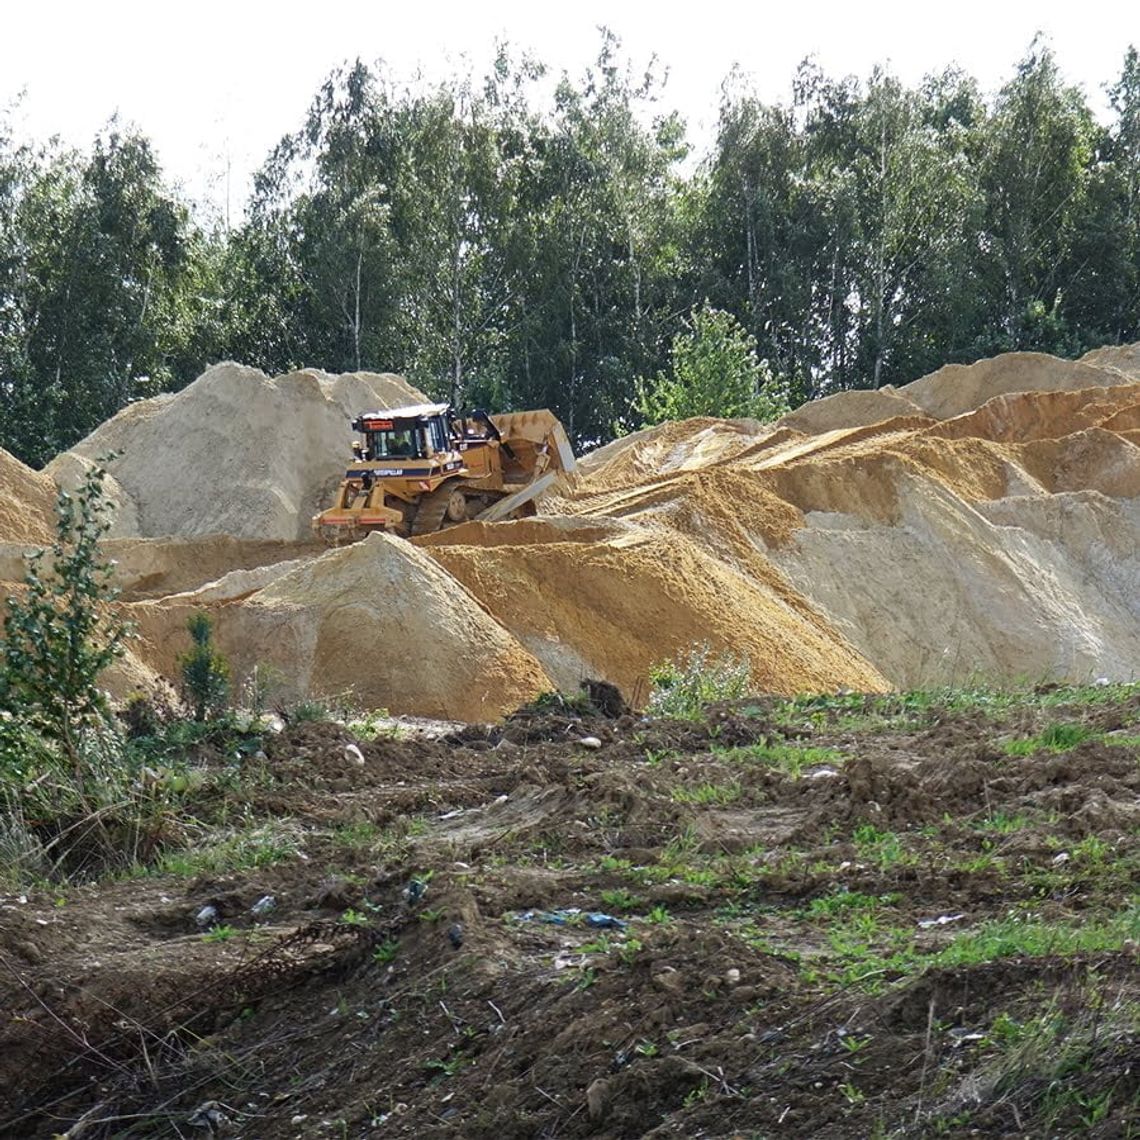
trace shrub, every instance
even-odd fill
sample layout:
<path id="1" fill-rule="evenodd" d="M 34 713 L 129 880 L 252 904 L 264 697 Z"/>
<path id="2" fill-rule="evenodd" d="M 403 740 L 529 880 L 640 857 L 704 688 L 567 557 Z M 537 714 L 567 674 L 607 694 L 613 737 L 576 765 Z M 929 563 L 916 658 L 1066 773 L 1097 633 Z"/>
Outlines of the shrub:
<path id="1" fill-rule="evenodd" d="M 713 660 L 709 645 L 704 644 L 691 648 L 686 656 L 657 664 L 650 670 L 649 677 L 652 688 L 647 711 L 650 715 L 695 720 L 700 718 L 706 705 L 717 701 L 739 699 L 748 693 L 751 679 L 750 667 L 747 661 L 723 655 Z"/>
<path id="2" fill-rule="evenodd" d="M 200 612 L 191 615 L 187 622 L 187 628 L 192 640 L 192 648 L 178 659 L 182 675 L 184 698 L 192 708 L 195 721 L 201 722 L 223 711 L 229 694 L 229 665 L 212 643 L 212 624 L 207 614 Z"/>
<path id="3" fill-rule="evenodd" d="M 85 731 L 110 722 L 106 697 L 96 684 L 102 671 L 122 654 L 129 627 L 108 608 L 118 593 L 110 583 L 114 565 L 103 557 L 99 542 L 109 528 L 111 507 L 104 490 L 105 470 L 96 463 L 75 492 L 61 491 L 57 501 L 57 536 L 51 548 L 29 556 L 22 594 L 8 599 L 0 661 L 0 707 L 61 748 L 77 776 L 82 776 L 81 739 Z"/>
<path id="4" fill-rule="evenodd" d="M 636 407 L 647 425 L 698 416 L 751 417 L 766 421 L 774 420 L 790 411 L 789 386 L 772 374 L 766 361 L 758 359 L 756 340 L 728 313 L 704 303 L 686 323 L 686 331 L 673 338 L 670 374 L 659 373 L 652 380 L 638 379 Z"/>

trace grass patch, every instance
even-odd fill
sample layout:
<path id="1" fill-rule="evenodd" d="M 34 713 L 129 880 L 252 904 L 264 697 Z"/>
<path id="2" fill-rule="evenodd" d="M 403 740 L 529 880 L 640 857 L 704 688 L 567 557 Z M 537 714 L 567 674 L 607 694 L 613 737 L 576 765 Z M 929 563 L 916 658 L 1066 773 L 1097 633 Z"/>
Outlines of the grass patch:
<path id="1" fill-rule="evenodd" d="M 1048 726 L 1037 735 L 1007 742 L 1004 749 L 1008 755 L 1023 757 L 1042 751 L 1061 753 L 1068 751 L 1080 744 L 1099 735 L 1087 725 L 1077 723 L 1059 722 Z"/>
<path id="2" fill-rule="evenodd" d="M 261 824 L 237 831 L 187 849 L 166 852 L 159 857 L 154 866 L 155 872 L 184 876 L 208 873 L 215 874 L 267 867 L 297 856 L 301 848 L 297 830 L 283 821 L 269 820 Z"/>
<path id="3" fill-rule="evenodd" d="M 845 755 L 837 749 L 831 748 L 764 742 L 766 743 L 730 748 L 714 748 L 712 754 L 715 759 L 730 763 L 761 764 L 783 772 L 793 778 L 799 778 L 805 770 L 818 767 L 843 765 Z"/>
<path id="4" fill-rule="evenodd" d="M 899 901 L 900 896 L 896 893 L 873 896 L 857 891 L 850 891 L 843 887 L 836 887 L 830 894 L 813 899 L 805 911 L 809 917 L 830 917 L 848 912 L 861 910 L 874 911 L 883 906 L 893 905 Z"/>
<path id="5" fill-rule="evenodd" d="M 709 645 L 703 644 L 692 648 L 688 654 L 656 664 L 649 671 L 651 693 L 647 711 L 651 716 L 700 721 L 708 704 L 739 699 L 748 691 L 751 679 L 750 667 L 747 661 L 724 655 L 715 658 Z"/>
<path id="6" fill-rule="evenodd" d="M 742 789 L 739 783 L 734 782 L 726 784 L 704 783 L 694 786 L 675 787 L 670 794 L 675 803 L 715 806 L 728 804 L 740 799 L 742 795 Z"/>

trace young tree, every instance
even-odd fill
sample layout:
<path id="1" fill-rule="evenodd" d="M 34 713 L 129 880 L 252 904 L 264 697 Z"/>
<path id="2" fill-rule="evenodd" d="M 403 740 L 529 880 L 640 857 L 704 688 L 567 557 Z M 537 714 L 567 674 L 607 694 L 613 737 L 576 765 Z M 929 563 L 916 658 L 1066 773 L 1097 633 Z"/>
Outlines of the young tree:
<path id="1" fill-rule="evenodd" d="M 57 536 L 50 549 L 30 556 L 23 591 L 8 599 L 0 652 L 0 706 L 61 747 L 78 781 L 85 775 L 81 749 L 83 732 L 106 721 L 109 715 L 106 696 L 98 686 L 98 677 L 123 651 L 129 627 L 108 607 L 117 594 L 110 582 L 114 567 L 101 553 L 100 541 L 110 527 L 110 507 L 104 490 L 105 470 L 96 463 L 74 492 L 61 491 L 57 503 Z"/>
<path id="2" fill-rule="evenodd" d="M 195 721 L 202 722 L 219 713 L 224 707 L 229 694 L 229 664 L 212 643 L 212 624 L 207 613 L 199 612 L 188 618 L 187 627 L 193 645 L 188 652 L 179 656 L 178 663 L 181 669 L 184 693 L 192 707 Z"/>
<path id="3" fill-rule="evenodd" d="M 707 302 L 692 315 L 686 330 L 673 339 L 671 374 L 658 373 L 655 380 L 639 382 L 637 407 L 646 424 L 703 416 L 730 418 L 749 417 L 765 421 L 775 420 L 790 410 L 786 385 L 772 375 L 766 363 L 758 360 L 755 341 L 729 313 L 714 309 Z"/>

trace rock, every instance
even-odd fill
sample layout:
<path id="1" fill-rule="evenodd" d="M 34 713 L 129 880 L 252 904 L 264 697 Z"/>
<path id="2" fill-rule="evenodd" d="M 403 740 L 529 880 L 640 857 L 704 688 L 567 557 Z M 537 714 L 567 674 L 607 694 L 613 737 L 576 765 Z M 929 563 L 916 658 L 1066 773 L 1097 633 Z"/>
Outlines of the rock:
<path id="1" fill-rule="evenodd" d="M 212 904 L 207 904 L 200 909 L 195 916 L 195 922 L 198 927 L 204 929 L 211 927 L 216 923 L 219 917 L 219 912 L 216 906 Z"/>
<path id="2" fill-rule="evenodd" d="M 587 749 L 596 750 L 602 748 L 602 741 L 597 736 L 588 736 L 579 739 L 576 743 Z"/>
<path id="3" fill-rule="evenodd" d="M 29 940 L 14 943 L 15 950 L 28 962 L 33 965 L 38 965 L 42 963 L 44 958 L 43 953 L 35 943 Z"/>
<path id="4" fill-rule="evenodd" d="M 330 909 L 342 911 L 352 906 L 359 900 L 360 890 L 342 878 L 334 877 L 325 880 L 319 885 L 317 891 L 310 904 L 319 909 Z"/>
<path id="5" fill-rule="evenodd" d="M 457 950 L 462 947 L 464 939 L 462 923 L 455 923 L 448 929 L 447 934 L 452 946 Z"/>
<path id="6" fill-rule="evenodd" d="M 276 899 L 271 895 L 267 895 L 258 899 L 250 908 L 250 913 L 256 918 L 263 918 L 269 915 L 272 911 L 276 909 Z"/>
<path id="7" fill-rule="evenodd" d="M 617 719 L 630 714 L 632 710 L 625 702 L 620 690 L 612 683 L 602 680 L 586 679 L 580 682 L 579 688 L 586 694 L 597 713 L 609 719 Z"/>
<path id="8" fill-rule="evenodd" d="M 682 996 L 685 986 L 683 975 L 673 967 L 667 966 L 652 975 L 652 982 L 655 987 L 664 992 L 674 996 Z"/>
<path id="9" fill-rule="evenodd" d="M 605 1116 L 609 1106 L 611 1095 L 611 1090 L 609 1081 L 603 1078 L 598 1078 L 588 1087 L 586 1096 L 589 1118 L 594 1121 L 600 1121 Z"/>
<path id="10" fill-rule="evenodd" d="M 364 757 L 359 747 L 354 743 L 347 743 L 344 748 L 344 755 L 346 762 L 357 767 L 364 767 L 365 762 Z"/>
<path id="11" fill-rule="evenodd" d="M 741 980 L 741 971 L 734 967 L 727 970 L 724 975 L 723 980 L 725 985 L 731 988 L 737 987 Z"/>

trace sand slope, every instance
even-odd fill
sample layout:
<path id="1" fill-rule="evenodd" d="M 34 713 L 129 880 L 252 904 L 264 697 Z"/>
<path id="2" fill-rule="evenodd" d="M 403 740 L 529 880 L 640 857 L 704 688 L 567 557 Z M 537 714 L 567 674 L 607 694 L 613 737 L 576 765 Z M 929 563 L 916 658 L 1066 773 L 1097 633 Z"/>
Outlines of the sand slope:
<path id="1" fill-rule="evenodd" d="M 365 407 L 421 398 L 397 377 L 301 372 L 275 378 L 228 363 L 210 370 L 184 392 L 129 407 L 48 468 L 64 482 L 95 456 L 119 448 L 112 489 L 122 505 L 117 538 L 108 544 L 139 639 L 114 682 L 120 690 L 153 676 L 175 677 L 189 614 L 208 609 L 238 679 L 258 665 L 278 672 L 282 699 L 353 691 L 359 703 L 426 715 L 490 720 L 549 687 L 572 689 L 585 677 L 610 678 L 634 701 L 645 698 L 651 665 L 700 645 L 749 660 L 757 687 L 784 692 L 1031 679 L 1133 678 L 1140 669 L 1140 345 L 1098 350 L 1077 363 L 1026 352 L 942 369 L 902 389 L 839 394 L 801 409 L 776 424 L 698 419 L 635 432 L 584 458 L 578 479 L 544 501 L 545 517 L 495 524 L 471 523 L 410 543 L 379 536 L 337 551 L 308 544 L 308 521 L 342 471 L 349 438 L 347 418 Z M 51 482 L 0 453 L 0 577 L 15 578 L 27 544 L 49 538 Z"/>
<path id="2" fill-rule="evenodd" d="M 116 451 L 122 454 L 108 465 L 119 506 L 116 536 L 198 536 L 221 532 L 238 538 L 296 540 L 308 537 L 310 521 L 342 475 L 352 435 L 348 422 L 361 411 L 423 401 L 425 397 L 401 378 L 390 374 L 357 373 L 332 376 L 309 369 L 272 378 L 256 370 L 227 363 L 216 365 L 181 392 L 131 404 L 49 465 L 46 473 L 67 484 L 84 463 Z"/>
<path id="3" fill-rule="evenodd" d="M 57 487 L 51 478 L 26 466 L 7 451 L 0 447 L 0 543 L 17 543 L 44 544 L 50 542 L 54 534 L 54 505 Z"/>

